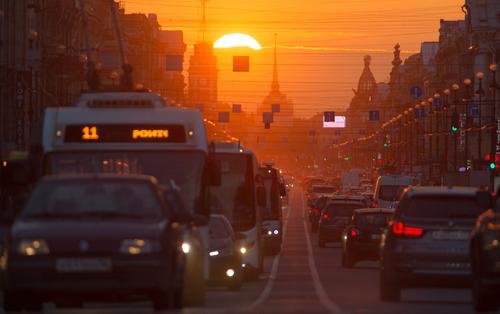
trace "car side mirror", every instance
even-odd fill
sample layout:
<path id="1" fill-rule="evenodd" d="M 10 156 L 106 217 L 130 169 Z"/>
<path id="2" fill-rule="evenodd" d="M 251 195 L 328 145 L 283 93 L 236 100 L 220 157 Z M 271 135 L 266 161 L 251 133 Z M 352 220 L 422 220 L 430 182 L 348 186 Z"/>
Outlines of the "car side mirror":
<path id="1" fill-rule="evenodd" d="M 237 241 L 241 241 L 246 239 L 246 235 L 242 233 L 237 232 L 236 234 L 235 232 L 235 240 Z"/>
<path id="2" fill-rule="evenodd" d="M 491 194 L 487 191 L 478 191 L 476 195 L 476 203 L 480 208 L 485 210 L 491 208 L 493 204 Z"/>
<path id="3" fill-rule="evenodd" d="M 267 203 L 266 198 L 266 191 L 264 187 L 263 186 L 259 186 L 258 188 L 257 186 L 257 201 L 259 206 L 266 206 Z"/>

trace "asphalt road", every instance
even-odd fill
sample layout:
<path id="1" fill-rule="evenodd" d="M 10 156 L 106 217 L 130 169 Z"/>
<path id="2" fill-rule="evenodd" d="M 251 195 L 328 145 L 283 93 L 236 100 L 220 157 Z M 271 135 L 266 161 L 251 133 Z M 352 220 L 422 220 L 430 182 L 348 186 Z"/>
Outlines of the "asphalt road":
<path id="1" fill-rule="evenodd" d="M 309 232 L 304 216 L 305 211 L 302 191 L 298 188 L 291 192 L 291 205 L 285 214 L 284 246 L 281 254 L 275 257 L 267 257 L 265 263 L 265 271 L 258 280 L 245 284 L 241 291 L 235 292 L 220 288 L 210 288 L 207 297 L 207 303 L 204 308 L 192 309 L 184 309 L 181 313 L 360 313 L 474 313 L 471 301 L 471 294 L 469 289 L 404 289 L 401 303 L 389 303 L 378 301 L 378 265 L 374 262 L 361 262 L 353 269 L 343 269 L 340 265 L 340 249 L 337 244 L 323 249 L 318 247 L 316 235 Z M 45 304 L 44 313 L 104 314 L 120 313 L 129 314 L 154 313 L 149 303 L 110 304 L 85 304 L 85 309 L 56 309 L 50 304 Z"/>

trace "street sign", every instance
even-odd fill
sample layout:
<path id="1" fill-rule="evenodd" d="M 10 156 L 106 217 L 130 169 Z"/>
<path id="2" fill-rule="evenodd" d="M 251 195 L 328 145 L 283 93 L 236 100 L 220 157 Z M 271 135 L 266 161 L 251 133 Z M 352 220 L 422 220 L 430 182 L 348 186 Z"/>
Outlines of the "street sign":
<path id="1" fill-rule="evenodd" d="M 415 98 L 418 98 L 422 96 L 422 88 L 419 86 L 412 86 L 410 89 L 410 95 Z"/>
<path id="2" fill-rule="evenodd" d="M 280 111 L 280 104 L 272 104 L 271 107 L 271 112 L 274 113 L 279 113 Z"/>
<path id="3" fill-rule="evenodd" d="M 241 104 L 233 104 L 232 108 L 232 112 L 235 113 L 241 113 L 242 109 L 242 108 Z"/>
<path id="4" fill-rule="evenodd" d="M 324 122 L 335 122 L 335 112 L 331 111 L 325 111 L 324 114 Z"/>
<path id="5" fill-rule="evenodd" d="M 249 56 L 233 56 L 233 72 L 249 72 Z"/>
<path id="6" fill-rule="evenodd" d="M 378 110 L 372 110 L 370 111 L 369 112 L 369 121 L 379 121 L 380 119 L 380 111 Z"/>
<path id="7" fill-rule="evenodd" d="M 229 123 L 230 117 L 230 113 L 228 112 L 219 112 L 218 115 L 218 122 L 221 123 Z"/>

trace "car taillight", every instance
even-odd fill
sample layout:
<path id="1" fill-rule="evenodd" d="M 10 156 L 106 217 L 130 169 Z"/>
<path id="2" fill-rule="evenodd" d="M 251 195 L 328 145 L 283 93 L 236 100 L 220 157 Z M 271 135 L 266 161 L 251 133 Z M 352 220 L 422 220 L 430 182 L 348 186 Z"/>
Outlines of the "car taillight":
<path id="1" fill-rule="evenodd" d="M 358 236 L 359 234 L 359 232 L 355 229 L 351 229 L 351 236 L 354 237 Z"/>
<path id="2" fill-rule="evenodd" d="M 374 208 L 379 208 L 379 206 L 378 202 L 375 202 L 374 204 Z"/>
<path id="3" fill-rule="evenodd" d="M 329 217 L 330 217 L 328 213 L 323 213 L 322 218 L 325 219 L 329 219 Z"/>
<path id="4" fill-rule="evenodd" d="M 401 236 L 415 237 L 419 237 L 423 235 L 424 230 L 423 228 L 407 226 L 401 221 L 397 221 L 392 224 L 392 225 L 391 229 L 393 234 Z"/>

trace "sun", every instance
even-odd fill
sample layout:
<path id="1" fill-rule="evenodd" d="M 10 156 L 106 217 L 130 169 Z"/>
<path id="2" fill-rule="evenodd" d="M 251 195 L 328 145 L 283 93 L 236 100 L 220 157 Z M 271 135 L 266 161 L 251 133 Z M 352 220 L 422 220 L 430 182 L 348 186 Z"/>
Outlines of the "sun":
<path id="1" fill-rule="evenodd" d="M 234 33 L 230 34 L 227 34 L 218 39 L 214 44 L 214 48 L 222 48 L 243 47 L 248 47 L 255 50 L 261 50 L 262 46 L 255 39 L 248 35 L 239 33 Z"/>

